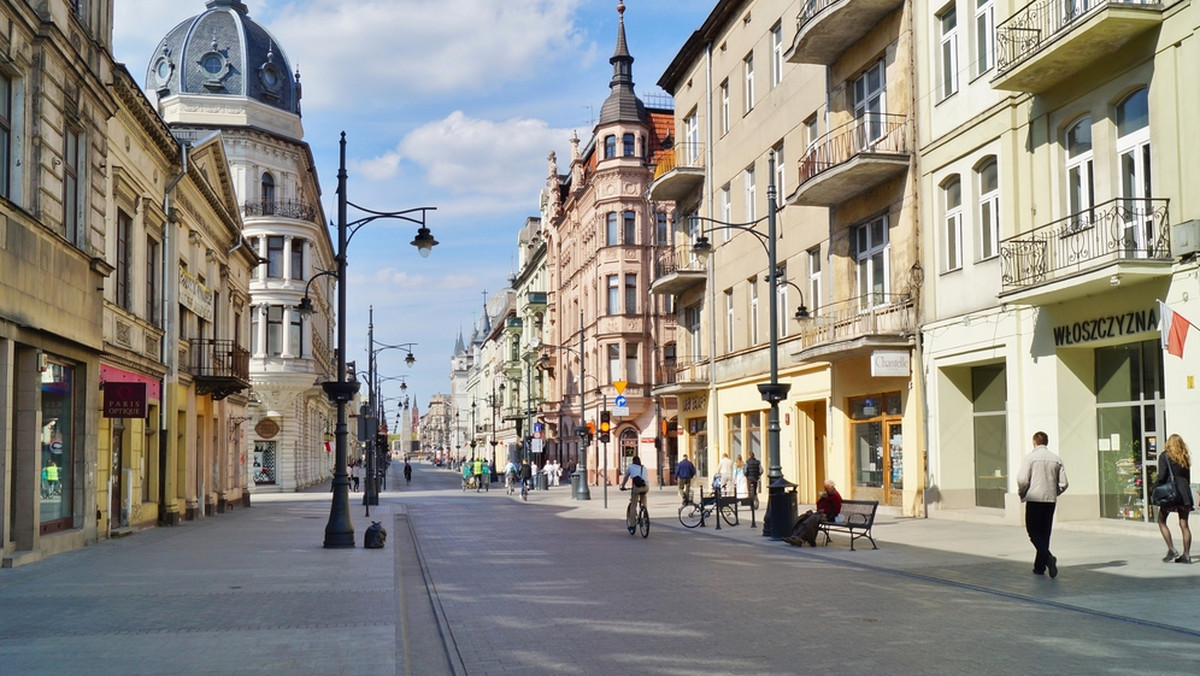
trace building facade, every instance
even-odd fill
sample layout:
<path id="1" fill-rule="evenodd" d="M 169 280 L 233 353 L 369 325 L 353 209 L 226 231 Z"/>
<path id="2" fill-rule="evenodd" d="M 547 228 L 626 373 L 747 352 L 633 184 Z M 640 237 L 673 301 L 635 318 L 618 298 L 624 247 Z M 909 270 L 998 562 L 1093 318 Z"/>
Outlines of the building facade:
<path id="1" fill-rule="evenodd" d="M 212 0 L 205 11 L 180 23 L 163 38 L 147 66 L 145 88 L 156 96 L 159 112 L 179 139 L 190 142 L 220 131 L 249 246 L 260 262 L 251 278 L 249 324 L 250 371 L 254 394 L 249 404 L 246 429 L 250 482 L 253 491 L 290 491 L 309 486 L 330 476 L 331 458 L 323 441 L 333 432 L 334 410 L 319 383 L 334 379 L 333 322 L 334 276 L 320 272 L 335 269 L 334 252 L 320 200 L 320 188 L 310 148 L 302 136 L 299 75 L 293 71 L 280 43 L 249 17 L 247 7 L 239 0 Z M 311 315 L 298 309 L 305 297 L 311 302 Z"/>
<path id="2" fill-rule="evenodd" d="M 1147 4 L 1119 2 L 1068 4 L 1065 11 L 1044 12 L 1042 3 L 915 3 L 921 90 L 922 192 L 928 277 L 921 374 L 929 388 L 930 513 L 1019 522 L 1021 511 L 1014 475 L 1037 430 L 1046 431 L 1072 479 L 1056 515 L 1061 520 L 1154 522 L 1146 497 L 1155 480 L 1156 459 L 1170 433 L 1196 438 L 1194 376 L 1200 357 L 1194 347 L 1170 354 L 1161 345 L 1162 302 L 1188 320 L 1198 319 L 1196 211 L 1188 191 L 1198 178 L 1192 150 L 1200 140 L 1185 128 L 1197 97 L 1186 76 L 1200 65 L 1194 38 L 1198 10 L 1186 3 Z"/>

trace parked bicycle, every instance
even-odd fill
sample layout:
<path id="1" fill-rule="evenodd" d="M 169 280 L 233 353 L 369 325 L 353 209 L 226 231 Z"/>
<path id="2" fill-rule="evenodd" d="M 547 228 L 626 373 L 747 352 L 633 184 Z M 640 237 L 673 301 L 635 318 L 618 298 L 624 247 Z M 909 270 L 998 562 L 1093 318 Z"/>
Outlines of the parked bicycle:
<path id="1" fill-rule="evenodd" d="M 706 519 L 712 516 L 713 512 L 718 509 L 718 498 L 716 494 L 706 497 L 701 488 L 701 499 L 699 503 L 692 501 L 689 493 L 687 503 L 681 506 L 679 510 L 679 520 L 686 528 L 695 528 L 703 525 Z M 722 501 L 720 505 L 720 515 L 728 525 L 732 526 L 736 525 L 738 520 L 734 504 Z"/>

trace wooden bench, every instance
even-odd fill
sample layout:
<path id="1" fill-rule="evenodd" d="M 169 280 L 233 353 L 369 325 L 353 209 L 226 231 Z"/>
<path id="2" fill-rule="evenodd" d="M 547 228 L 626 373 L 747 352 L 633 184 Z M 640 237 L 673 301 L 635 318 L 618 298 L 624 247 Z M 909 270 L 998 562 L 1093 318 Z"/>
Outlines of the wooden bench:
<path id="1" fill-rule="evenodd" d="M 838 520 L 830 522 L 821 522 L 818 527 L 820 533 L 824 534 L 824 543 L 827 547 L 831 540 L 830 532 L 842 532 L 850 535 L 850 549 L 855 550 L 855 540 L 862 538 L 868 539 L 872 543 L 874 550 L 878 548 L 871 534 L 871 530 L 874 522 L 879 501 L 843 500 Z"/>

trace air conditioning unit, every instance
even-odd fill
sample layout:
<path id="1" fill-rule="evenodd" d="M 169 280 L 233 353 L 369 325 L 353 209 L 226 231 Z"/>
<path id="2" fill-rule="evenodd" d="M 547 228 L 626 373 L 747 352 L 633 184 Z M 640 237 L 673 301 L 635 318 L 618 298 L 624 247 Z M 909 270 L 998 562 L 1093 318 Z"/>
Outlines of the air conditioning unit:
<path id="1" fill-rule="evenodd" d="M 1197 254 L 1200 250 L 1200 220 L 1194 219 L 1172 225 L 1171 242 L 1171 249 L 1172 257 L 1176 259 Z"/>

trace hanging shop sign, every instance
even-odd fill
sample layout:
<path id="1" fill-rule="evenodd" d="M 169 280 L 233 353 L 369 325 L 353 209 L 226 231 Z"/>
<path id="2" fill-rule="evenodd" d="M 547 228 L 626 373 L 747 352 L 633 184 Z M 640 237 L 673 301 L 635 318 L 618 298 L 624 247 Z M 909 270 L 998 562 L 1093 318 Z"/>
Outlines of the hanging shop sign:
<path id="1" fill-rule="evenodd" d="M 214 293 L 197 278 L 193 276 L 185 269 L 180 269 L 180 303 L 205 321 L 212 322 L 214 317 Z"/>
<path id="2" fill-rule="evenodd" d="M 143 382 L 105 382 L 104 386 L 103 405 L 103 418 L 146 418 L 148 410 L 147 385 Z"/>

